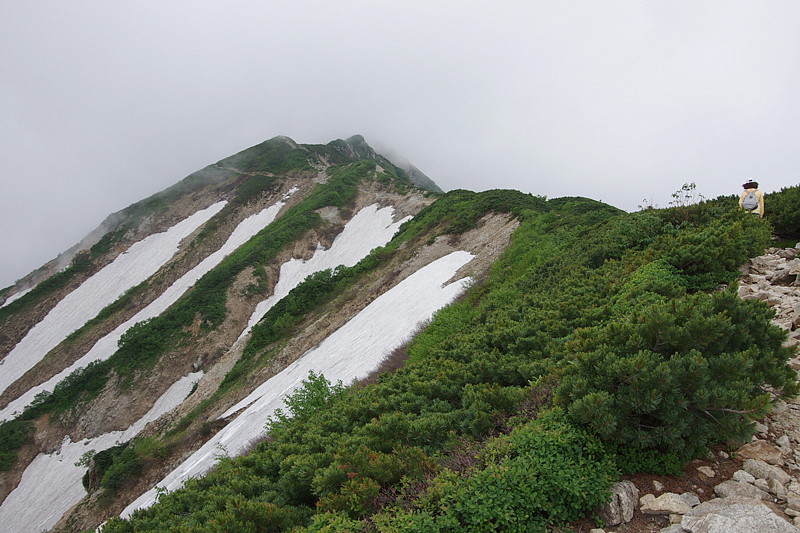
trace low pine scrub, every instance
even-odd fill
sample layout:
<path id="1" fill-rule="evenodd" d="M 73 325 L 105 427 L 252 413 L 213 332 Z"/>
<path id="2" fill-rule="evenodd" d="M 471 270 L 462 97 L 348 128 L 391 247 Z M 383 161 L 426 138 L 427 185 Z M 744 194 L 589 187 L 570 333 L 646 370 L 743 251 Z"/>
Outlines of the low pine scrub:
<path id="1" fill-rule="evenodd" d="M 483 283 L 473 286 L 464 298 L 445 309 L 409 344 L 407 364 L 367 385 L 340 389 L 314 374 L 291 404 L 294 416 L 281 416 L 272 421 L 270 438 L 239 459 L 225 459 L 202 479 L 189 480 L 184 489 L 162 496 L 156 506 L 134 513 L 130 521 L 111 519 L 103 531 L 488 531 L 542 531 L 578 517 L 605 500 L 608 487 L 621 470 L 671 471 L 720 441 L 741 437 L 776 398 L 798 393 L 781 330 L 769 324 L 770 312 L 762 302 L 738 300 L 734 290 L 736 267 L 768 246 L 770 229 L 764 222 L 719 203 L 627 214 L 588 200 L 572 198 L 507 209 L 523 219 L 511 245 Z"/>

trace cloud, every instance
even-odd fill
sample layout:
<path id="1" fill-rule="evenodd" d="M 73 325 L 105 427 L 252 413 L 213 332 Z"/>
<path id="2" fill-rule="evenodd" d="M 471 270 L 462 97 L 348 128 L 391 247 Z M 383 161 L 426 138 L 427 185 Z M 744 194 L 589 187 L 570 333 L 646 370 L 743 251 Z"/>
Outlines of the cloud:
<path id="1" fill-rule="evenodd" d="M 287 135 L 299 142 L 325 142 L 359 133 L 403 155 L 445 189 L 513 188 L 548 196 L 583 195 L 633 211 L 644 199 L 663 206 L 683 183 L 693 181 L 706 197 L 736 192 L 743 179 L 757 176 L 767 191 L 798 183 L 800 123 L 800 3 L 725 2 L 681 3 L 616 1 L 599 3 L 362 1 L 316 2 L 199 1 L 112 3 L 84 0 L 73 2 L 19 2 L 0 7 L 0 96 L 3 205 L 0 209 L 0 287 L 8 284 L 79 240 L 109 213 L 166 187 L 195 170 L 275 135 Z"/>

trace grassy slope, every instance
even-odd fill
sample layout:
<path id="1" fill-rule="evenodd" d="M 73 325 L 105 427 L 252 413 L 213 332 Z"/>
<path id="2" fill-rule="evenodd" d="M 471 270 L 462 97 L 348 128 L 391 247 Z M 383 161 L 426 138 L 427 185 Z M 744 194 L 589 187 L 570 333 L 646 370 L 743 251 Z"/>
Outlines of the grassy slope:
<path id="1" fill-rule="evenodd" d="M 157 531 L 169 527 L 205 531 L 291 530 L 326 531 L 448 531 L 525 530 L 573 519 L 600 502 L 620 469 L 669 471 L 716 441 L 748 432 L 750 419 L 731 410 L 762 414 L 771 399 L 759 386 L 767 384 L 788 395 L 797 392 L 779 331 L 769 325 L 769 312 L 762 303 L 739 301 L 731 291 L 706 293 L 736 278 L 736 267 L 765 248 L 770 231 L 759 221 L 715 203 L 683 209 L 624 214 L 596 202 L 580 199 L 525 199 L 496 191 L 458 206 L 459 192 L 451 193 L 449 206 L 433 206 L 421 214 L 457 215 L 442 226 L 457 232 L 465 226 L 457 213 L 503 205 L 523 219 L 510 247 L 486 281 L 439 315 L 408 347 L 409 359 L 401 370 L 383 375 L 375 384 L 342 390 L 313 375 L 292 405 L 293 418 L 280 417 L 272 422 L 272 437 L 243 458 L 224 460 L 214 472 L 161 499 L 153 508 L 135 513 L 131 521 L 111 520 L 106 531 Z"/>
<path id="2" fill-rule="evenodd" d="M 58 384 L 52 393 L 39 395 L 14 424 L 0 424 L 0 471 L 12 468 L 18 448 L 32 439 L 31 421 L 46 414 L 63 412 L 93 399 L 115 373 L 124 376 L 128 385 L 135 385 L 137 373 L 148 371 L 160 357 L 186 339 L 185 329 L 199 315 L 203 320 L 203 331 L 209 333 L 224 320 L 227 291 L 234 277 L 245 268 L 267 264 L 283 247 L 288 246 L 308 230 L 321 224 L 323 219 L 314 211 L 325 206 L 346 206 L 356 195 L 359 183 L 375 178 L 375 163 L 371 161 L 354 161 L 343 152 L 341 142 L 303 147 L 275 137 L 189 176 L 177 184 L 125 209 L 121 218 L 129 223 L 162 212 L 179 196 L 192 193 L 202 187 L 222 183 L 230 192 L 229 205 L 219 216 L 274 188 L 281 175 L 312 170 L 311 164 L 323 155 L 328 162 L 338 165 L 329 169 L 330 179 L 316 187 L 307 198 L 258 234 L 203 277 L 174 305 L 160 316 L 136 325 L 124 335 L 118 351 L 108 360 L 94 363 L 77 371 Z M 0 321 L 37 303 L 87 269 L 110 247 L 110 241 L 119 236 L 121 230 L 113 230 L 88 252 L 79 255 L 68 269 L 43 282 L 28 294 L 2 309 Z M 88 323 L 86 327 L 97 323 L 136 297 L 141 285 L 129 291 Z M 406 190 L 412 186 L 405 176 L 394 175 L 390 169 L 377 177 L 389 186 Z M 213 219 L 196 238 L 201 239 L 217 219 Z M 81 328 L 70 336 L 70 341 L 82 334 L 86 328 Z M 244 177 L 230 168 L 252 174 Z"/>

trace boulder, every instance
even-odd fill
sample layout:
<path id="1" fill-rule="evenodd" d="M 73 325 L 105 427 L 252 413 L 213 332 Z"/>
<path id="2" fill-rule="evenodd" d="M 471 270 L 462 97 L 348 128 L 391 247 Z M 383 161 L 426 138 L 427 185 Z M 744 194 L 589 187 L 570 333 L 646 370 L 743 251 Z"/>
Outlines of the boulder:
<path id="1" fill-rule="evenodd" d="M 751 484 L 755 482 L 755 477 L 743 470 L 739 470 L 733 473 L 732 480 L 744 483 L 749 483 Z"/>
<path id="2" fill-rule="evenodd" d="M 680 497 L 683 501 L 687 503 L 690 507 L 694 507 L 702 503 L 697 495 L 690 492 L 686 492 L 682 494 L 681 493 Z"/>
<path id="3" fill-rule="evenodd" d="M 598 513 L 600 517 L 606 525 L 613 526 L 629 522 L 633 517 L 636 505 L 639 500 L 639 491 L 633 483 L 629 481 L 615 482 L 611 487 L 611 499 L 606 505 L 602 507 Z"/>
<path id="4" fill-rule="evenodd" d="M 645 514 L 656 515 L 683 514 L 691 510 L 692 506 L 683 495 L 667 492 L 656 498 L 652 494 L 648 494 L 640 498 L 641 512 Z"/>
<path id="5" fill-rule="evenodd" d="M 773 512 L 769 507 L 759 500 L 745 497 L 734 496 L 729 498 L 718 498 L 701 504 L 685 514 L 681 523 L 682 528 L 691 533 L 799 533 L 797 528 Z"/>
<path id="6" fill-rule="evenodd" d="M 756 487 L 762 490 L 762 491 L 769 492 L 770 490 L 769 486 L 769 482 L 765 479 L 760 478 L 755 480 L 754 485 Z"/>
<path id="7" fill-rule="evenodd" d="M 714 491 L 717 496 L 721 498 L 726 498 L 740 496 L 754 499 L 765 500 L 769 499 L 769 493 L 751 484 L 731 480 L 727 480 L 715 486 Z"/>
<path id="8" fill-rule="evenodd" d="M 713 469 L 708 466 L 701 466 L 697 468 L 698 472 L 709 478 L 713 478 L 716 474 Z"/>
<path id="9" fill-rule="evenodd" d="M 791 480 L 791 477 L 779 467 L 768 464 L 762 460 L 754 459 L 747 459 L 742 468 L 756 478 L 768 479 L 775 479 L 780 483 L 784 485 L 788 484 Z"/>
<path id="10" fill-rule="evenodd" d="M 797 279 L 797 273 L 792 273 L 788 270 L 780 270 L 776 272 L 771 276 L 770 281 L 773 285 L 789 286 L 794 284 Z"/>
<path id="11" fill-rule="evenodd" d="M 764 440 L 757 440 L 746 444 L 739 448 L 737 452 L 737 456 L 746 459 L 751 459 L 760 460 L 775 465 L 783 465 L 783 460 L 781 450 Z"/>
<path id="12" fill-rule="evenodd" d="M 773 479 L 768 480 L 768 484 L 769 492 L 774 495 L 777 499 L 785 501 L 787 500 L 788 492 L 785 486 L 773 478 Z"/>
<path id="13" fill-rule="evenodd" d="M 791 492 L 787 494 L 787 507 L 795 510 L 800 511 L 800 496 Z"/>

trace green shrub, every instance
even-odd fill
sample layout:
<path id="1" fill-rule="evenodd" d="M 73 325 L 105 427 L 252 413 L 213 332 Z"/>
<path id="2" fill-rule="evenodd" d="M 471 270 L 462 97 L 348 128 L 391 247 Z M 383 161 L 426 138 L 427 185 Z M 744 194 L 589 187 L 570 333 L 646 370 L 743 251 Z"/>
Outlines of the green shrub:
<path id="1" fill-rule="evenodd" d="M 559 395 L 573 421 L 591 429 L 608 442 L 623 446 L 674 452 L 684 459 L 694 457 L 715 442 L 744 437 L 751 429 L 751 420 L 763 415 L 770 406 L 769 386 L 785 396 L 797 394 L 798 387 L 793 371 L 785 364 L 792 352 L 781 345 L 784 335 L 780 329 L 769 324 L 770 311 L 761 302 L 739 300 L 733 288 L 723 292 L 695 295 L 663 303 L 657 303 L 604 325 L 579 331 L 576 340 L 568 346 L 573 354 L 564 369 Z"/>
<path id="2" fill-rule="evenodd" d="M 236 515 L 229 508 L 249 508 L 251 501 L 289 518 L 274 530 L 308 527 L 312 531 L 380 530 L 387 531 L 542 531 L 577 517 L 603 500 L 615 473 L 612 456 L 631 469 L 672 472 L 717 438 L 749 431 L 749 418 L 765 410 L 770 399 L 762 389 L 774 387 L 787 396 L 797 392 L 780 331 L 769 325 L 770 313 L 761 303 L 738 301 L 734 289 L 710 295 L 695 293 L 702 286 L 717 289 L 716 280 L 729 278 L 741 259 L 760 251 L 767 226 L 729 207 L 708 202 L 680 210 L 630 215 L 580 197 L 548 201 L 520 195 L 513 209 L 522 219 L 509 247 L 482 282 L 476 283 L 456 305 L 437 313 L 429 327 L 410 344 L 406 365 L 367 384 L 329 394 L 331 385 L 322 381 L 270 423 L 271 435 L 247 456 L 223 461 L 202 479 L 188 481 L 184 489 L 162 497 L 159 504 L 132 517 L 137 531 L 202 530 L 224 510 L 227 530 L 254 529 L 251 513 Z M 468 191 L 453 191 L 411 220 L 385 249 L 367 258 L 365 266 L 382 261 L 402 243 L 431 241 L 447 229 L 467 229 L 482 216 L 476 205 L 502 205 L 515 195 L 494 194 L 483 203 Z M 265 328 L 262 348 L 268 355 L 308 309 L 313 309 L 350 269 L 310 278 Z M 550 404 L 557 378 L 559 409 L 543 412 Z M 475 453 L 459 452 L 462 442 L 472 443 Z M 592 258 L 595 245 L 606 248 Z M 114 522 L 110 531 L 126 531 Z M 328 198 L 342 201 L 336 190 Z"/>
<path id="3" fill-rule="evenodd" d="M 625 282 L 612 299 L 616 313 L 623 314 L 638 308 L 665 301 L 682 296 L 686 291 L 686 282 L 677 269 L 664 260 L 660 259 L 646 264 L 636 270 Z"/>
<path id="4" fill-rule="evenodd" d="M 140 474 L 142 466 L 142 462 L 140 457 L 132 447 L 126 445 L 118 453 L 114 454 L 111 464 L 107 466 L 103 474 L 100 482 L 100 486 L 105 489 L 115 492 L 127 481 L 136 477 Z"/>
<path id="5" fill-rule="evenodd" d="M 313 415 L 316 411 L 329 405 L 336 397 L 341 395 L 345 389 L 340 381 L 333 385 L 322 374 L 318 374 L 311 370 L 307 378 L 303 380 L 301 386 L 285 398 L 284 403 L 289 411 L 287 412 L 280 408 L 275 410 L 266 425 L 266 429 L 273 433 L 278 433 L 289 424 L 292 419 L 304 420 Z"/>
<path id="6" fill-rule="evenodd" d="M 780 237 L 786 239 L 800 239 L 800 186 L 782 188 L 779 192 L 766 195 L 765 202 L 765 217 L 772 225 L 776 234 Z"/>
<path id="7" fill-rule="evenodd" d="M 447 469 L 431 481 L 424 494 L 415 499 L 411 510 L 402 508 L 394 512 L 384 512 L 372 518 L 380 531 L 451 531 L 456 532 L 515 531 L 548 531 L 553 526 L 577 519 L 587 511 L 607 501 L 609 487 L 617 475 L 615 464 L 598 439 L 569 424 L 562 411 L 556 409 L 541 413 L 539 418 L 515 429 L 511 434 L 491 440 L 482 453 L 483 464 L 461 475 Z"/>
<path id="8" fill-rule="evenodd" d="M 5 421 L 0 423 L 0 471 L 7 471 L 12 468 L 17 457 L 17 453 L 20 448 L 26 444 L 33 442 L 33 425 L 31 421 L 18 419 L 16 420 Z"/>
<path id="9" fill-rule="evenodd" d="M 750 258 L 761 254 L 769 244 L 770 234 L 769 227 L 759 219 L 742 212 L 730 211 L 727 216 L 713 221 L 705 225 L 687 228 L 662 240 L 659 244 L 664 250 L 666 260 L 681 271 L 686 276 L 689 289 L 712 290 L 720 283 L 726 283 L 735 280 L 738 275 L 737 269 Z"/>

